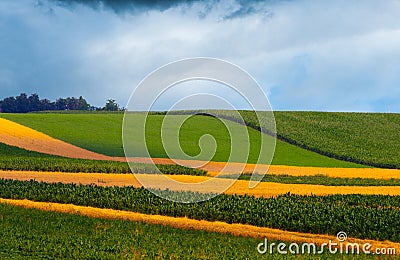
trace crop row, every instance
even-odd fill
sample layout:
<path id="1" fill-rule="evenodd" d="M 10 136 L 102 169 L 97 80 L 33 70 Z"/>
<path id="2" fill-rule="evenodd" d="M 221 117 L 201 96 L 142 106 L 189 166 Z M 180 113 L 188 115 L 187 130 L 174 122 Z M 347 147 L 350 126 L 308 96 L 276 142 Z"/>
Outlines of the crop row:
<path id="1" fill-rule="evenodd" d="M 250 196 L 236 196 L 223 194 L 205 202 L 188 204 L 171 202 L 160 198 L 144 188 L 122 187 L 104 187 L 67 184 L 51 184 L 32 181 L 0 180 L 0 197 L 15 199 L 28 199 L 37 201 L 67 203 L 78 205 L 125 210 L 149 214 L 157 214 L 178 217 L 184 216 L 194 219 L 248 224 L 292 231 L 335 235 L 340 231 L 345 231 L 352 237 L 394 241 L 400 243 L 400 234 L 398 229 L 400 225 L 400 196 L 366 195 L 299 196 L 299 195 L 287 194 L 272 198 L 257 198 Z M 210 195 L 190 192 L 176 192 L 164 190 L 164 196 L 174 197 L 201 198 L 207 197 Z"/>
<path id="2" fill-rule="evenodd" d="M 104 161 L 94 160 L 73 159 L 61 158 L 44 158 L 40 159 L 27 157 L 18 157 L 14 158 L 0 159 L 0 170 L 32 171 L 67 172 L 80 173 L 78 172 L 89 173 L 158 173 L 160 172 L 166 174 L 205 176 L 207 172 L 200 169 L 195 169 L 178 165 L 170 165 L 158 164 L 154 165 L 138 163 L 132 163 L 132 171 L 128 164 L 123 162 Z"/>
<path id="3" fill-rule="evenodd" d="M 67 158 L 49 155 L 25 150 L 0 143 L 0 170 L 38 171 L 63 172 L 74 172 L 97 173 L 132 173 L 156 173 L 159 171 L 165 174 L 179 174 L 204 176 L 208 173 L 203 170 L 186 167 L 178 165 L 166 165 L 158 164 L 156 165 L 157 169 L 153 165 L 138 163 L 132 163 L 133 170 L 131 170 L 128 164 L 124 162 L 104 161 Z"/>

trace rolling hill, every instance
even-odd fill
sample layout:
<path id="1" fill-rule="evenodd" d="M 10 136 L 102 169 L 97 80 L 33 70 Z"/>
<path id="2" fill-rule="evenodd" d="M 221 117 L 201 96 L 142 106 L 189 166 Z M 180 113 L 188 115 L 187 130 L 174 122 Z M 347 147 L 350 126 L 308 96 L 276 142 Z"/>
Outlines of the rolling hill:
<path id="1" fill-rule="evenodd" d="M 124 156 L 121 136 L 122 134 L 122 126 L 123 114 L 113 113 L 107 114 L 103 113 L 83 114 L 1 114 L 0 116 L 45 133 L 56 138 L 86 149 L 99 153 L 111 156 Z M 210 134 L 214 136 L 217 142 L 218 146 L 216 153 L 212 160 L 217 161 L 226 161 L 229 156 L 230 148 L 230 140 L 227 130 L 219 120 L 215 118 L 203 116 L 195 116 L 184 122 L 180 134 L 180 140 L 182 148 L 185 152 L 191 155 L 196 155 L 200 150 L 198 143 L 199 137 L 205 134 Z M 307 166 L 324 167 L 364 167 L 360 165 L 334 159 L 303 149 L 291 144 L 278 140 L 276 144 L 276 148 L 274 158 L 272 164 L 279 165 Z M 153 157 L 165 158 L 167 155 L 162 145 L 160 128 L 164 117 L 163 115 L 150 115 L 147 122 L 148 132 L 146 132 L 150 154 Z M 248 128 L 250 139 L 250 151 L 248 163 L 256 163 L 259 149 L 260 132 L 250 128 Z M 244 127 L 229 121 L 224 122 L 238 128 Z M 134 136 L 136 130 L 132 128 L 132 133 Z M 143 154 L 130 155 L 133 156 L 143 156 Z M 178 121 L 180 116 L 175 116 Z"/>

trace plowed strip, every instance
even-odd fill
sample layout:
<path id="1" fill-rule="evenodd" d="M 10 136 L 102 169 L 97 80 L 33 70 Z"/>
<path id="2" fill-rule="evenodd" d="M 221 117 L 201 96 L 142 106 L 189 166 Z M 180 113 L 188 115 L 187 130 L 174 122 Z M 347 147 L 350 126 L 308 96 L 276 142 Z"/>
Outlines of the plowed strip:
<path id="1" fill-rule="evenodd" d="M 259 183 L 255 188 L 249 189 L 249 181 L 238 180 L 227 190 L 223 193 L 230 194 L 243 195 L 245 194 L 260 197 L 269 197 L 287 193 L 303 195 L 357 194 L 374 195 L 378 194 L 385 195 L 400 195 L 400 186 L 329 186 L 302 184 L 285 184 L 269 182 L 265 182 Z M 31 180 L 42 181 L 52 183 L 60 182 L 65 183 L 85 184 L 83 185 L 93 184 L 101 186 L 129 186 L 140 187 L 142 186 L 134 174 L 129 174 L 71 173 L 37 172 L 1 171 L 0 178 L 20 180 Z M 204 193 L 211 192 L 219 192 L 221 186 L 225 186 L 230 180 L 226 179 L 205 177 L 201 176 L 171 175 L 169 177 L 179 182 L 188 183 L 197 183 L 206 181 L 212 179 L 212 184 L 205 187 L 200 185 L 190 190 Z M 152 183 L 152 188 L 157 188 L 164 189 L 168 187 L 164 183 L 157 175 L 151 174 L 140 174 L 137 178 L 146 178 L 146 183 Z M 168 186 L 170 190 L 188 190 L 178 185 L 176 188 Z"/>
<path id="2" fill-rule="evenodd" d="M 242 224 L 230 224 L 222 222 L 214 222 L 202 220 L 197 220 L 180 217 L 172 217 L 157 215 L 150 215 L 132 212 L 109 209 L 103 209 L 91 207 L 78 206 L 70 204 L 65 204 L 41 202 L 35 202 L 27 200 L 0 199 L 0 203 L 28 208 L 40 209 L 40 210 L 57 212 L 80 215 L 97 218 L 116 219 L 149 223 L 150 224 L 160 224 L 188 230 L 202 230 L 212 232 L 224 233 L 239 236 L 249 237 L 261 239 L 266 238 L 270 240 L 276 240 L 301 243 L 307 242 L 319 245 L 326 243 L 330 240 L 334 243 L 338 241 L 335 236 L 293 232 L 276 229 L 260 227 Z M 358 243 L 361 245 L 369 243 L 373 246 L 373 249 L 377 247 L 382 248 L 395 248 L 398 254 L 400 251 L 400 244 L 388 241 L 362 240 L 363 239 L 348 238 L 345 242 L 352 243 Z"/>
<path id="3" fill-rule="evenodd" d="M 27 127 L 5 119 L 0 118 L 0 142 L 10 145 L 19 147 L 28 150 L 55 155 L 71 158 L 75 158 L 99 160 L 126 161 L 126 157 L 113 157 L 95 153 L 51 137 L 45 134 Z M 355 178 L 376 178 L 381 179 L 400 178 L 400 170 L 367 168 L 335 168 L 313 167 L 281 166 L 273 165 L 269 167 L 269 174 L 284 174 L 297 176 L 302 175 L 315 175 L 319 174 L 326 175 L 330 177 Z M 153 162 L 159 164 L 174 164 L 178 163 L 189 167 L 193 167 L 204 164 L 201 168 L 210 172 L 211 175 L 215 175 L 219 172 L 226 166 L 225 162 L 207 162 L 184 160 L 174 160 L 162 158 L 129 158 L 129 161 L 135 162 L 148 163 Z M 252 172 L 256 166 L 255 164 L 231 163 L 229 169 L 231 173 L 246 172 Z"/>

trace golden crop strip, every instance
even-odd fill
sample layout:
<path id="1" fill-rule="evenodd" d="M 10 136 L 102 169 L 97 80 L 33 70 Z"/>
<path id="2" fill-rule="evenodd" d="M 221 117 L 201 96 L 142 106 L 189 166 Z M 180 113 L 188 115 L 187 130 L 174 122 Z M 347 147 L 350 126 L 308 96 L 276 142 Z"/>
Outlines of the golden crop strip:
<path id="1" fill-rule="evenodd" d="M 242 180 L 238 180 L 227 190 L 223 193 L 229 194 L 242 195 L 251 195 L 259 197 L 269 197 L 287 193 L 289 192 L 293 194 L 306 195 L 320 195 L 343 194 L 355 194 L 374 195 L 378 194 L 385 195 L 400 195 L 400 186 L 329 186 L 305 184 L 286 184 L 270 182 L 261 182 L 254 188 L 249 187 L 249 181 Z M 207 177 L 188 176 L 180 175 L 174 175 L 169 178 L 182 182 L 199 182 L 201 177 L 204 182 Z M 215 186 L 218 187 L 218 184 L 229 180 L 214 178 Z M 219 190 L 202 190 L 200 186 L 197 192 L 216 192 Z"/>
<path id="2" fill-rule="evenodd" d="M 262 165 L 266 170 L 268 167 L 268 174 L 299 176 L 305 176 L 324 175 L 329 177 L 348 178 L 363 178 L 386 179 L 400 179 L 400 169 L 363 168 L 350 168 L 316 167 L 295 166 L 275 165 L 265 166 L 267 165 Z M 195 168 L 199 165 L 204 165 L 199 168 L 209 171 L 207 175 L 212 177 L 217 175 L 227 166 L 227 162 L 216 162 L 210 161 L 210 162 L 190 160 L 183 160 L 177 159 L 173 160 L 164 158 L 137 158 L 129 158 L 129 161 L 135 162 L 165 164 L 173 164 L 177 163 L 189 167 Z M 238 163 L 230 162 L 228 166 L 229 170 L 228 172 L 233 174 L 238 173 L 249 173 L 253 172 L 257 165 L 253 164 Z"/>
<path id="3" fill-rule="evenodd" d="M 72 173 L 50 172 L 3 171 L 0 171 L 0 178 L 20 180 L 31 180 L 42 181 L 52 183 L 62 182 L 63 183 L 71 183 L 88 185 L 93 184 L 101 186 L 129 186 L 140 187 L 142 186 L 138 180 L 145 179 L 147 183 L 152 183 L 152 188 L 158 188 L 163 189 L 168 188 L 172 190 L 189 190 L 179 184 L 175 187 L 167 186 L 162 180 L 159 175 L 151 174 L 113 174 L 91 173 Z M 400 186 L 329 186 L 305 184 L 287 184 L 268 182 L 261 182 L 254 188 L 249 188 L 249 181 L 242 180 L 238 180 L 227 190 L 223 193 L 228 194 L 244 195 L 245 194 L 260 197 L 269 197 L 287 193 L 303 195 L 357 194 L 374 195 L 378 194 L 383 195 L 400 195 Z M 169 175 L 170 178 L 182 183 L 201 183 L 207 181 L 211 182 L 206 186 L 198 185 L 190 190 L 204 193 L 209 192 L 218 192 L 221 186 L 225 186 L 225 184 L 231 182 L 229 179 L 182 175 Z"/>
<path id="4" fill-rule="evenodd" d="M 66 204 L 43 202 L 37 202 L 26 200 L 22 200 L 4 199 L 0 198 L 0 203 L 16 206 L 19 206 L 47 211 L 57 212 L 80 215 L 96 218 L 115 219 L 170 226 L 176 228 L 191 230 L 201 230 L 209 232 L 214 232 L 230 234 L 236 236 L 250 237 L 260 239 L 278 240 L 281 241 L 303 243 L 307 242 L 319 245 L 330 241 L 337 242 L 336 236 L 327 235 L 304 233 L 285 231 L 277 229 L 268 228 L 242 224 L 230 224 L 216 221 L 214 222 L 203 220 L 196 220 L 183 217 L 173 217 L 158 215 L 151 215 L 126 211 L 108 209 L 104 209 Z M 369 242 L 374 248 L 395 248 L 398 254 L 400 251 L 400 243 L 386 241 L 366 240 L 362 239 L 348 238 L 345 242 L 352 243 L 358 243 L 362 245 Z"/>
<path id="5" fill-rule="evenodd" d="M 325 175 L 329 177 L 350 178 L 363 178 L 386 179 L 391 179 L 389 178 L 400 179 L 400 170 L 396 169 L 390 169 L 368 168 L 337 168 L 315 167 L 305 167 L 289 166 L 271 165 L 269 169 L 268 174 L 285 174 L 295 176 L 300 176 Z"/>
<path id="6" fill-rule="evenodd" d="M 398 169 L 365 168 L 340 168 L 316 167 L 294 166 L 274 165 L 270 165 L 268 170 L 268 174 L 284 175 L 297 176 L 305 176 L 324 175 L 329 177 L 348 178 L 363 178 L 386 179 L 400 179 L 400 170 Z M 214 176 L 219 173 L 219 169 L 221 169 L 225 163 L 221 162 L 211 162 L 202 168 L 209 171 L 209 176 Z M 242 172 L 252 173 L 256 165 L 254 164 L 246 164 Z M 243 167 L 237 162 L 238 168 Z"/>

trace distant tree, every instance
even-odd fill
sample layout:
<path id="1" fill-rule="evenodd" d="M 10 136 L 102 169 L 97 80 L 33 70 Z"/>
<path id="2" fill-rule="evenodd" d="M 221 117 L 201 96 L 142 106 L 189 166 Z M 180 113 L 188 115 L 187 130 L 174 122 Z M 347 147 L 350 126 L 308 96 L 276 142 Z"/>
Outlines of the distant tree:
<path id="1" fill-rule="evenodd" d="M 15 98 L 17 108 L 17 112 L 23 113 L 30 112 L 29 101 L 26 93 L 21 93 L 20 95 Z"/>
<path id="2" fill-rule="evenodd" d="M 17 106 L 16 101 L 14 97 L 6 97 L 1 103 L 1 108 L 2 112 L 9 113 L 13 113 L 17 112 Z"/>
<path id="3" fill-rule="evenodd" d="M 98 111 L 102 110 L 102 108 L 93 106 L 90 106 L 88 110 L 91 111 Z"/>
<path id="4" fill-rule="evenodd" d="M 51 100 L 45 99 L 43 99 L 39 102 L 41 102 L 41 109 L 42 107 L 41 111 L 48 111 L 57 110 L 55 106 L 55 103 L 50 101 Z"/>
<path id="5" fill-rule="evenodd" d="M 55 110 L 66 110 L 67 108 L 67 103 L 66 99 L 60 98 L 56 100 L 55 105 Z"/>
<path id="6" fill-rule="evenodd" d="M 119 106 L 114 99 L 108 99 L 106 104 L 104 108 L 105 111 L 119 111 Z"/>
<path id="7" fill-rule="evenodd" d="M 39 111 L 43 110 L 42 104 L 39 98 L 38 94 L 34 93 L 28 99 L 29 108 L 27 109 L 30 111 Z"/>
<path id="8" fill-rule="evenodd" d="M 66 99 L 66 106 L 67 110 L 76 110 L 76 101 L 74 100 L 77 100 L 73 97 L 69 97 L 67 98 Z"/>
<path id="9" fill-rule="evenodd" d="M 90 106 L 85 99 L 84 99 L 81 95 L 77 101 L 77 109 L 80 110 L 89 110 Z"/>
<path id="10" fill-rule="evenodd" d="M 0 112 L 13 113 L 24 113 L 33 111 L 56 110 L 95 110 L 96 108 L 90 106 L 85 99 L 81 95 L 79 98 L 71 97 L 65 98 L 60 98 L 53 102 L 47 99 L 40 100 L 39 96 L 35 93 L 28 97 L 26 93 L 22 93 L 18 96 L 14 97 L 7 97 L 0 101 Z"/>

